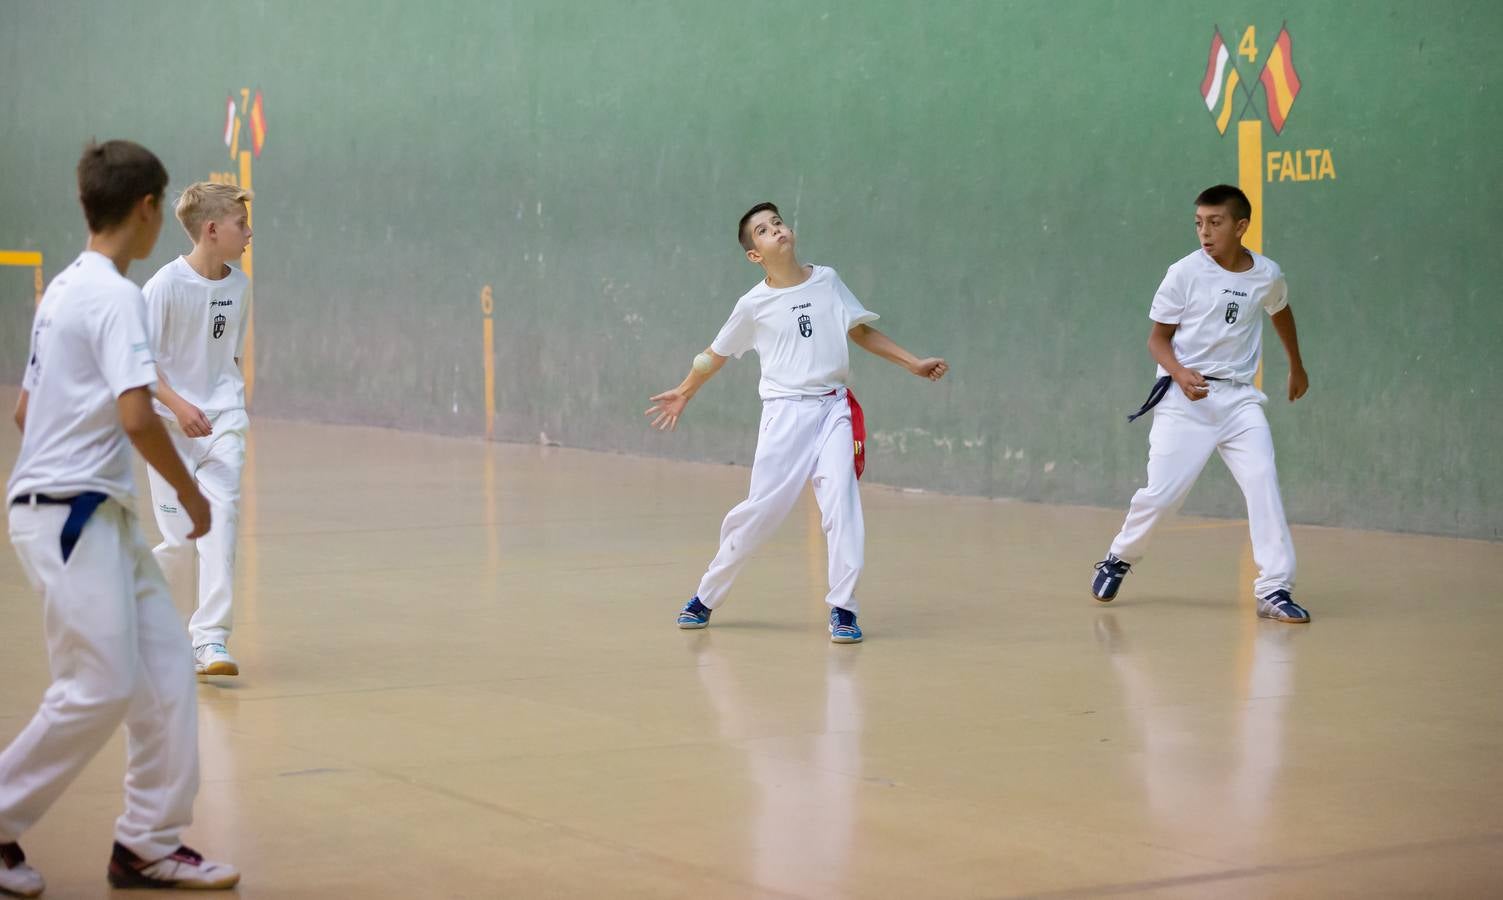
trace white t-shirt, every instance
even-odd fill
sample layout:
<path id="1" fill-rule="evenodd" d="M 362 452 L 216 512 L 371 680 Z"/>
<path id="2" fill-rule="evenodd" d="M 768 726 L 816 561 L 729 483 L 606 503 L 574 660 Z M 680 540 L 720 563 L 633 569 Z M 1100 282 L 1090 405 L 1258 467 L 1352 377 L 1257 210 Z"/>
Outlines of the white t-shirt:
<path id="1" fill-rule="evenodd" d="M 248 314 L 248 276 L 232 265 L 226 278 L 211 280 L 199 275 L 181 255 L 158 271 L 144 286 L 149 336 L 163 376 L 174 391 L 208 415 L 244 408 L 244 378 L 235 360 L 243 355 L 245 320 Z M 159 400 L 155 405 L 160 416 L 173 415 Z"/>
<path id="2" fill-rule="evenodd" d="M 1198 249 L 1170 266 L 1151 304 L 1150 318 L 1157 323 L 1179 325 L 1172 339 L 1172 348 L 1181 365 L 1207 376 L 1249 384 L 1253 383 L 1261 354 L 1262 317 L 1255 314 L 1261 309 L 1272 315 L 1288 306 L 1287 289 L 1281 268 L 1273 261 L 1250 250 L 1254 265 L 1246 272 L 1231 272 L 1221 267 L 1204 249 Z M 1167 373 L 1160 366 L 1159 375 Z"/>
<path id="3" fill-rule="evenodd" d="M 7 502 L 22 494 L 70 495 L 86 491 L 101 491 L 130 509 L 134 500 L 131 447 L 121 425 L 116 399 L 129 389 L 156 384 L 155 362 L 147 338 L 142 292 L 119 272 L 112 261 L 97 252 L 86 251 L 50 283 L 34 318 L 29 358 L 22 384 L 29 396 L 21 448 L 7 488 Z"/>
<path id="4" fill-rule="evenodd" d="M 845 386 L 849 375 L 848 332 L 858 325 L 875 321 L 879 316 L 865 309 L 832 268 L 814 265 L 812 273 L 804 282 L 789 288 L 772 288 L 764 280 L 738 300 L 730 316 L 711 345 L 711 350 L 721 356 L 739 356 L 755 348 L 761 363 L 760 397 L 765 400 L 789 397 L 818 396 Z"/>

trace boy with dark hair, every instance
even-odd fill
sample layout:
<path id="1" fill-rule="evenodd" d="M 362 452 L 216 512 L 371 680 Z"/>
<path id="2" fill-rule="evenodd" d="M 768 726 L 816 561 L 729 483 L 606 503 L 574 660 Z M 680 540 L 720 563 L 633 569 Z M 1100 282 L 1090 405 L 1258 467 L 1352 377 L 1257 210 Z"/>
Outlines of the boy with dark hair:
<path id="1" fill-rule="evenodd" d="M 1201 247 L 1170 267 L 1149 309 L 1153 325 L 1148 343 L 1160 375 L 1143 406 L 1129 417 L 1129 422 L 1153 409 L 1147 485 L 1133 496 L 1127 518 L 1104 560 L 1097 564 L 1091 591 L 1100 602 L 1111 602 L 1132 565 L 1142 558 L 1156 523 L 1178 510 L 1213 451 L 1220 453 L 1246 497 L 1254 558 L 1261 572 L 1254 585 L 1258 616 L 1288 623 L 1308 623 L 1311 614 L 1293 601 L 1295 554 L 1280 495 L 1271 433 L 1263 407 L 1267 399 L 1253 384 L 1261 358 L 1262 310 L 1269 314 L 1290 361 L 1287 396 L 1291 403 L 1305 394 L 1309 387 L 1282 271 L 1275 262 L 1241 245 L 1253 211 L 1245 194 L 1233 185 L 1216 185 L 1197 196 L 1195 222 Z"/>
<path id="2" fill-rule="evenodd" d="M 846 386 L 849 373 L 848 339 L 920 377 L 937 382 L 949 369 L 943 358 L 919 359 L 868 324 L 879 317 L 865 309 L 831 267 L 802 265 L 795 254 L 795 236 L 772 203 L 757 204 L 738 222 L 738 239 L 750 261 L 762 267 L 766 276 L 737 302 L 728 321 L 679 386 L 653 397 L 653 426 L 672 431 L 690 399 L 730 358 L 755 349 L 761 362 L 760 394 L 764 404 L 748 498 L 725 516 L 719 549 L 696 593 L 679 614 L 678 626 L 687 629 L 705 628 L 750 554 L 776 530 L 811 481 L 827 539 L 829 559 L 829 629 L 833 643 L 856 643 L 863 639 L 854 592 L 864 563 L 864 528 L 858 481 L 864 462 L 864 426 L 860 408 Z"/>
<path id="3" fill-rule="evenodd" d="M 234 867 L 208 861 L 180 842 L 198 787 L 197 705 L 191 654 L 176 610 L 134 514 L 131 444 L 173 487 L 191 519 L 194 538 L 209 532 L 210 509 L 184 467 L 151 404 L 156 371 L 147 336 L 142 292 L 124 276 L 131 261 L 149 256 L 160 230 L 167 172 L 150 150 L 124 140 L 88 146 L 77 168 L 80 197 L 91 232 L 86 251 L 51 282 L 35 314 L 30 353 L 14 418 L 24 437 L 7 490 L 10 536 L 29 581 L 43 597 L 49 660 L 54 679 L 33 719 L 0 755 L 0 890 L 27 897 L 42 893 L 44 881 L 27 863 L 16 839 L 42 816 L 124 721 L 129 737 L 125 811 L 117 821 L 108 877 L 114 887 L 229 888 L 240 879 Z"/>

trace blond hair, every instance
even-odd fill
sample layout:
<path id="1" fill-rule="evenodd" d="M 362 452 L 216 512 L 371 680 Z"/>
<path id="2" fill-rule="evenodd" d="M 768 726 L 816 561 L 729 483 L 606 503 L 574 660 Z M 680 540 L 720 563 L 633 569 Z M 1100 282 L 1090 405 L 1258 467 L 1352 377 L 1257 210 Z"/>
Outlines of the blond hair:
<path id="1" fill-rule="evenodd" d="M 198 182 L 189 186 L 179 195 L 174 211 L 194 244 L 200 240 L 203 225 L 207 222 L 237 212 L 236 204 L 245 204 L 253 199 L 253 192 L 235 185 L 211 182 Z"/>

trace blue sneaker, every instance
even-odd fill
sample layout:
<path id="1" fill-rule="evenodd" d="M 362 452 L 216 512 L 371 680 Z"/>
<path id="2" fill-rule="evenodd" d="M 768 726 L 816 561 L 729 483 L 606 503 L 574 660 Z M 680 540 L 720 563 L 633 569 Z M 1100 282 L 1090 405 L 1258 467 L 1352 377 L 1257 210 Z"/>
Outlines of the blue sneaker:
<path id="1" fill-rule="evenodd" d="M 707 627 L 711 616 L 712 610 L 702 604 L 696 595 L 685 606 L 678 616 L 677 621 L 679 629 L 699 629 Z"/>
<path id="2" fill-rule="evenodd" d="M 1293 601 L 1292 597 L 1287 590 L 1277 590 L 1258 600 L 1257 613 L 1259 617 L 1290 623 L 1309 623 L 1310 613 Z"/>
<path id="3" fill-rule="evenodd" d="M 1131 564 L 1110 553 L 1105 559 L 1095 565 L 1096 573 L 1092 587 L 1093 596 L 1100 602 L 1109 602 L 1115 598 L 1122 583 L 1131 568 Z"/>
<path id="4" fill-rule="evenodd" d="M 863 641 L 863 634 L 856 621 L 857 617 L 855 613 L 839 607 L 831 607 L 829 629 L 831 636 L 831 641 L 835 643 L 857 643 Z"/>

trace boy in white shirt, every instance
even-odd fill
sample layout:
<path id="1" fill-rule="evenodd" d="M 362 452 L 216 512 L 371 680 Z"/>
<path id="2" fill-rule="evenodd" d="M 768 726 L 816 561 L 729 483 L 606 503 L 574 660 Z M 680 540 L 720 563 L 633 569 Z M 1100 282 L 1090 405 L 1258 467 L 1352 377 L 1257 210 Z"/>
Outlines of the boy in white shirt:
<path id="1" fill-rule="evenodd" d="M 846 387 L 849 365 L 848 339 L 920 377 L 938 381 L 949 369 L 943 358 L 917 358 L 868 324 L 879 317 L 865 309 L 830 267 L 801 265 L 795 253 L 795 236 L 772 203 L 760 203 L 741 217 L 737 236 L 749 260 L 763 267 L 765 278 L 738 300 L 728 321 L 679 386 L 653 397 L 653 425 L 661 430 L 673 430 L 689 401 L 728 359 L 754 349 L 761 359 L 760 395 L 764 403 L 748 498 L 730 511 L 722 526 L 719 551 L 701 580 L 698 591 L 678 615 L 678 626 L 685 629 L 706 628 L 712 611 L 722 604 L 740 568 L 788 515 L 806 484 L 812 482 L 827 540 L 829 559 L 829 629 L 833 643 L 861 642 L 854 591 L 864 563 L 864 528 L 858 481 L 864 462 L 864 425 L 860 409 Z"/>
<path id="2" fill-rule="evenodd" d="M 10 536 L 30 584 L 41 594 L 52 681 L 35 716 L 0 755 L 0 891 L 28 897 L 42 893 L 44 881 L 27 863 L 16 840 L 40 818 L 124 721 L 129 739 L 124 812 L 117 821 L 108 877 L 114 887 L 229 888 L 240 879 L 233 866 L 207 861 L 179 841 L 198 789 L 197 699 L 183 627 L 133 512 L 132 444 L 178 493 L 195 539 L 209 531 L 211 511 L 177 456 L 150 402 L 157 371 L 147 338 L 142 294 L 124 275 L 131 261 L 149 256 L 162 222 L 161 202 L 168 175 L 157 157 L 133 142 L 113 141 L 87 146 L 77 168 L 79 190 L 90 233 L 87 250 L 51 282 L 37 310 L 15 421 L 24 434 L 7 490 Z"/>
<path id="3" fill-rule="evenodd" d="M 162 267 L 144 286 L 149 336 L 157 361 L 158 378 L 156 411 L 167 420 L 168 432 L 198 487 L 209 500 L 216 528 L 195 542 L 188 535 L 190 524 L 171 485 L 153 471 L 149 476 L 156 518 L 163 539 L 154 552 L 174 596 L 197 604 L 189 626 L 198 675 L 238 676 L 239 665 L 226 649 L 232 626 L 233 581 L 241 478 L 248 427 L 241 363 L 249 301 L 249 277 L 228 263 L 241 258 L 252 236 L 248 207 L 252 193 L 232 185 L 204 182 L 191 185 L 180 195 L 174 211 L 193 242 L 193 250 Z"/>
<path id="4" fill-rule="evenodd" d="M 1148 344 L 1160 376 L 1146 401 L 1129 422 L 1153 409 L 1147 486 L 1134 495 L 1126 520 L 1093 578 L 1092 593 L 1100 602 L 1111 602 L 1132 565 L 1142 558 L 1155 524 L 1179 508 L 1214 450 L 1220 453 L 1246 497 L 1254 558 L 1261 572 L 1254 585 L 1258 616 L 1291 623 L 1308 623 L 1311 614 L 1293 601 L 1295 554 L 1279 491 L 1271 433 L 1262 405 L 1268 400 L 1253 384 L 1261 357 L 1262 310 L 1269 314 L 1290 361 L 1287 395 L 1291 403 L 1305 394 L 1309 387 L 1282 271 L 1277 264 L 1241 245 L 1253 211 L 1245 194 L 1234 186 L 1216 185 L 1197 196 L 1195 221 L 1201 247 L 1170 267 L 1153 300 L 1150 313 L 1153 324 Z"/>

